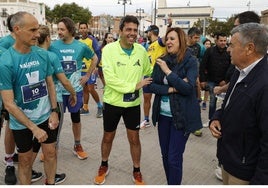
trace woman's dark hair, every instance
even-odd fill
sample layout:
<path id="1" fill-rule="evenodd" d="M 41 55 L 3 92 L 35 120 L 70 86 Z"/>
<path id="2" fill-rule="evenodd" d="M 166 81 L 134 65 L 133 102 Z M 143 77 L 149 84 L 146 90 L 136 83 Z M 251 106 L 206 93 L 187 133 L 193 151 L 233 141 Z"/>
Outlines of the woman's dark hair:
<path id="1" fill-rule="evenodd" d="M 112 33 L 109 32 L 105 33 L 105 34 L 101 47 L 102 49 L 107 43 L 107 41 L 106 40 L 109 34 L 110 34 Z"/>
<path id="2" fill-rule="evenodd" d="M 211 44 L 211 39 L 210 41 L 207 37 L 203 42 L 204 46 L 206 42 L 209 41 Z"/>

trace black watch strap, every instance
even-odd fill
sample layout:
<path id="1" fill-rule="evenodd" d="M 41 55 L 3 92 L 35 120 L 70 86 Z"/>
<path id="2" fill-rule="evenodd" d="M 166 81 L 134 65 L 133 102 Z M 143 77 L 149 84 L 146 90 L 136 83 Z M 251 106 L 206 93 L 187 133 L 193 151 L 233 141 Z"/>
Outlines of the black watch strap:
<path id="1" fill-rule="evenodd" d="M 52 107 L 51 112 L 54 112 L 58 113 L 59 112 L 58 108 L 53 108 Z"/>

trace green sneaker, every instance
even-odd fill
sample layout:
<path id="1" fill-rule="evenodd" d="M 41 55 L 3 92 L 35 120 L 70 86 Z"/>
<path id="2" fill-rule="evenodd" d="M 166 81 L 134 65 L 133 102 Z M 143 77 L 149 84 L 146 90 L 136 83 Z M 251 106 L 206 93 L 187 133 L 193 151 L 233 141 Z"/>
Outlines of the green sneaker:
<path id="1" fill-rule="evenodd" d="M 193 134 L 196 136 L 202 136 L 202 133 L 201 128 L 200 130 L 196 130 Z"/>

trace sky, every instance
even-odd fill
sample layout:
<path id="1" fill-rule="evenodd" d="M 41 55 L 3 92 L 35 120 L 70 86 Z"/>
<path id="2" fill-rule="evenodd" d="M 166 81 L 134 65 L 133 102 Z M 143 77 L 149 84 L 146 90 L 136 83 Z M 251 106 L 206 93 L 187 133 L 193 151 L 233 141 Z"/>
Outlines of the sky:
<path id="1" fill-rule="evenodd" d="M 167 4 L 167 7 L 178 7 L 187 6 L 188 2 L 192 6 L 210 6 L 214 8 L 214 13 L 213 17 L 220 18 L 226 18 L 230 17 L 235 14 L 245 11 L 249 10 L 254 11 L 260 15 L 261 15 L 261 11 L 268 9 L 268 0 L 166 0 Z M 118 0 L 57 0 L 58 1 L 50 0 L 29 0 L 35 2 L 41 2 L 46 4 L 52 9 L 57 4 L 70 3 L 74 2 L 80 6 L 87 8 L 92 12 L 93 16 L 104 14 L 109 14 L 115 16 L 123 16 L 124 6 L 122 5 L 123 0 L 119 0 L 122 3 L 118 5 Z M 151 14 L 154 4 L 154 0 L 131 0 L 132 3 L 132 5 L 127 4 L 125 5 L 126 13 L 131 12 L 136 12 L 137 9 L 144 9 L 145 13 Z M 126 0 L 129 2 L 130 0 Z"/>

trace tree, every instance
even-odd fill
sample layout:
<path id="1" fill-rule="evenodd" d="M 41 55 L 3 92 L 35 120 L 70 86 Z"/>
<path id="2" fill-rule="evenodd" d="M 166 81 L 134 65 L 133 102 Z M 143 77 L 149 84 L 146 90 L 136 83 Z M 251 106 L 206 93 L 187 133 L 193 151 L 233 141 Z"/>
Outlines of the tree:
<path id="1" fill-rule="evenodd" d="M 68 17 L 72 19 L 76 23 L 80 22 L 84 22 L 88 23 L 92 16 L 91 10 L 90 12 L 88 8 L 85 8 L 79 6 L 75 3 L 67 4 L 69 3 L 65 3 L 61 6 L 58 4 L 57 3 L 52 11 L 51 12 L 49 8 L 46 8 L 46 12 L 48 9 L 48 13 L 46 17 L 47 19 L 48 17 L 51 21 L 56 22 L 63 17 Z"/>
<path id="2" fill-rule="evenodd" d="M 217 19 L 211 19 L 213 18 L 206 19 L 205 30 L 204 36 L 205 35 L 214 36 L 215 33 L 220 32 L 227 33 L 225 34 L 230 35 L 230 32 L 233 27 L 234 20 L 234 16 L 230 17 L 232 18 L 228 18 L 224 21 L 220 20 L 216 18 Z M 198 29 L 203 30 L 204 21 L 199 19 L 198 21 L 194 23 L 194 26 L 200 28 Z"/>
<path id="3" fill-rule="evenodd" d="M 46 4 L 45 7 L 45 11 L 46 15 L 45 16 L 47 21 L 51 23 L 53 22 L 54 17 L 53 12 L 50 8 L 50 6 L 49 8 Z"/>

